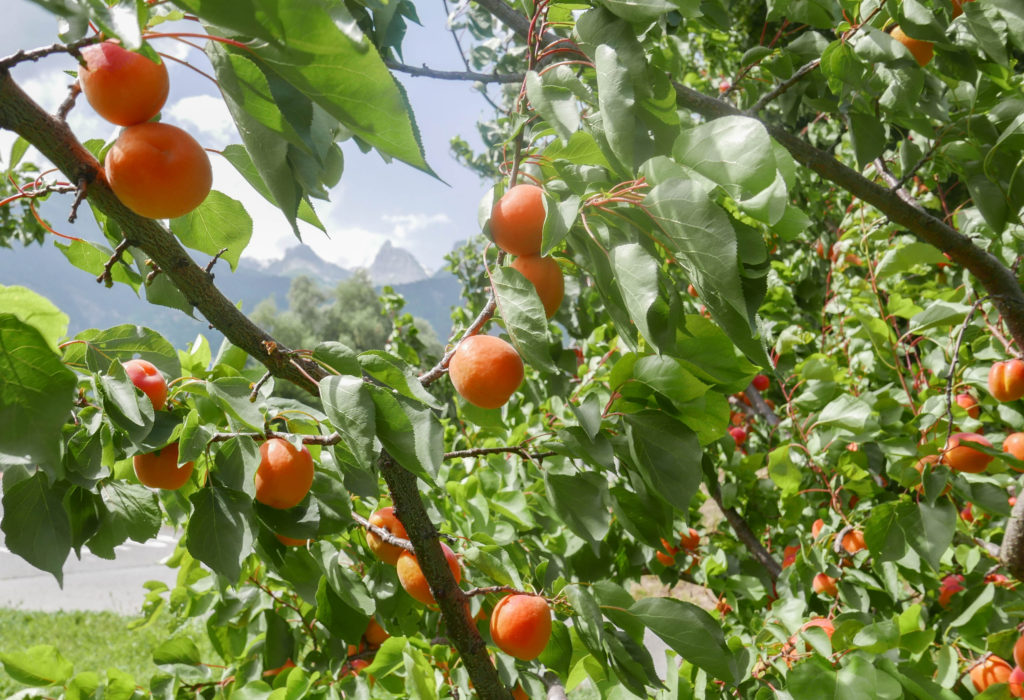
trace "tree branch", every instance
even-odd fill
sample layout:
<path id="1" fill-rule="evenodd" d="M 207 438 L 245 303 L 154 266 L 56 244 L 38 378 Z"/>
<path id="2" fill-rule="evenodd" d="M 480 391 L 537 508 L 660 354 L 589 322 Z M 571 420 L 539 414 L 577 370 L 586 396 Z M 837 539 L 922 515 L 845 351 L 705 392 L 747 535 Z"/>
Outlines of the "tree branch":
<path id="1" fill-rule="evenodd" d="M 364 529 L 368 530 L 379 537 L 382 541 L 393 546 L 398 547 L 407 551 L 414 552 L 412 544 L 407 540 L 396 536 L 386 529 L 374 525 L 361 515 L 353 512 L 352 515 L 353 520 L 360 524 Z"/>
<path id="2" fill-rule="evenodd" d="M 773 582 L 781 575 L 782 569 L 780 565 L 763 546 L 757 537 L 750 528 L 746 521 L 735 509 L 725 507 L 722 500 L 721 491 L 717 483 L 708 486 L 711 496 L 733 529 L 737 537 L 746 547 L 754 559 L 766 569 Z"/>
<path id="3" fill-rule="evenodd" d="M 446 71 L 429 68 L 425 65 L 418 67 L 392 61 L 385 61 L 389 69 L 406 73 L 413 76 L 455 81 L 473 81 L 487 83 L 521 83 L 526 77 L 522 74 L 513 74 L 482 73 L 471 71 Z"/>

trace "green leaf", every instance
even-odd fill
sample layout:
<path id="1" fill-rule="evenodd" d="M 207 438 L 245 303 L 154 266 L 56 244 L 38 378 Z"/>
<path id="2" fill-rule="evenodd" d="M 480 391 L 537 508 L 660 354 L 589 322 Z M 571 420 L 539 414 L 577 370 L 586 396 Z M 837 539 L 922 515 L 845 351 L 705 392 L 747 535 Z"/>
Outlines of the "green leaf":
<path id="1" fill-rule="evenodd" d="M 939 571 L 940 561 L 952 542 L 955 533 L 957 516 L 956 509 L 949 500 L 939 500 L 930 505 L 924 501 L 919 502 L 916 507 L 910 506 L 900 509 L 900 525 L 910 546 L 935 570 Z"/>
<path id="2" fill-rule="evenodd" d="M 146 439 L 154 425 L 155 413 L 152 402 L 130 381 L 121 363 L 113 362 L 108 374 L 98 376 L 96 384 L 107 419 L 117 428 L 124 431 L 130 440 L 137 445 Z"/>
<path id="3" fill-rule="evenodd" d="M 22 322 L 35 328 L 46 341 L 54 352 L 58 353 L 57 343 L 66 335 L 69 320 L 67 315 L 62 312 L 46 298 L 25 287 L 0 285 L 0 307 L 12 313 Z"/>
<path id="4" fill-rule="evenodd" d="M 540 371 L 549 372 L 556 371 L 550 355 L 550 342 L 547 319 L 542 304 L 535 288 L 521 273 L 509 267 L 500 267 L 492 270 L 491 280 L 497 302 L 499 308 L 512 344 L 519 353 L 525 363 Z"/>
<path id="5" fill-rule="evenodd" d="M 789 694 L 793 700 L 819 700 L 823 698 L 838 698 L 836 672 L 826 660 L 819 656 L 813 656 L 807 660 L 798 664 L 789 671 L 786 677 Z"/>
<path id="6" fill-rule="evenodd" d="M 631 243 L 615 247 L 611 252 L 611 262 L 615 277 L 631 319 L 639 331 L 648 342 L 657 343 L 648 321 L 648 314 L 654 304 L 659 300 L 658 261 L 639 244 Z"/>
<path id="7" fill-rule="evenodd" d="M 34 327 L 8 313 L 0 313 L 0 427 L 0 463 L 41 463 L 49 469 L 59 464 L 59 442 L 53 437 L 60 434 L 61 427 L 68 419 L 73 405 L 76 377 L 61 361 L 51 348 L 45 337 Z"/>
<path id="8" fill-rule="evenodd" d="M 112 521 L 134 541 L 145 542 L 157 536 L 162 522 L 162 516 L 158 499 L 156 493 L 141 485 L 112 481 L 103 486 L 101 491 L 104 503 L 107 505 Z"/>
<path id="9" fill-rule="evenodd" d="M 236 270 L 241 252 L 248 246 L 253 230 L 253 221 L 241 203 L 218 191 L 211 191 L 204 201 L 195 209 L 184 216 L 170 220 L 170 229 L 185 246 L 212 256 L 216 255 L 223 249 L 227 249 L 220 257 L 229 262 L 232 270 Z"/>
<path id="10" fill-rule="evenodd" d="M 729 683 L 739 682 L 740 674 L 735 656 L 726 644 L 721 627 L 708 613 L 693 604 L 670 598 L 647 598 L 639 601 L 630 608 L 630 612 L 640 619 L 650 630 L 686 660 L 703 669 L 714 677 Z"/>
<path id="11" fill-rule="evenodd" d="M 392 395 L 389 391 L 373 386 L 367 386 L 375 406 L 375 427 L 377 435 L 383 445 L 399 464 L 429 484 L 434 483 L 443 458 L 443 430 L 437 418 L 431 410 L 405 397 Z"/>
<path id="12" fill-rule="evenodd" d="M 625 20 L 635 22 L 643 22 L 652 20 L 664 14 L 677 9 L 676 4 L 667 0 L 600 0 L 600 3 L 613 13 Z"/>
<path id="13" fill-rule="evenodd" d="M 555 80 L 556 74 L 562 69 L 567 70 L 571 77 L 575 77 L 569 67 L 559 67 L 541 76 L 536 71 L 528 71 L 525 80 L 528 98 L 532 107 L 553 127 L 563 141 L 567 143 L 573 133 L 579 129 L 580 119 L 578 108 L 572 91 Z"/>
<path id="14" fill-rule="evenodd" d="M 245 147 L 237 144 L 227 145 L 220 153 L 245 179 L 257 192 L 276 208 L 281 208 L 276 199 L 264 180 Z M 302 197 L 298 203 L 297 218 L 325 232 L 326 228 L 312 207 L 307 197 Z"/>
<path id="15" fill-rule="evenodd" d="M 578 215 L 580 204 L 580 197 L 572 195 L 560 201 L 553 198 L 546 190 L 544 196 L 546 214 L 542 232 L 542 254 L 547 255 L 563 241 Z"/>
<path id="16" fill-rule="evenodd" d="M 244 377 L 222 377 L 211 381 L 206 381 L 206 387 L 209 395 L 228 416 L 233 424 L 233 429 L 245 429 L 257 432 L 263 432 L 265 419 L 258 402 L 254 403 L 250 401 L 252 386 L 251 381 Z"/>
<path id="17" fill-rule="evenodd" d="M 403 650 L 405 674 L 405 696 L 413 700 L 436 700 L 438 696 L 437 692 L 438 688 L 434 678 L 434 667 L 420 650 L 410 645 Z"/>
<path id="18" fill-rule="evenodd" d="M 665 413 L 652 411 L 645 411 L 624 417 L 628 427 L 629 447 L 632 460 L 653 493 L 657 494 L 679 511 L 687 513 L 691 501 L 701 483 L 701 462 L 703 454 L 697 437 L 695 433 Z"/>
<path id="19" fill-rule="evenodd" d="M 574 627 L 578 632 L 581 640 L 594 657 L 603 663 L 605 658 L 604 645 L 604 623 L 600 608 L 592 595 L 585 587 L 575 584 L 571 584 L 564 587 L 562 591 L 575 612 Z"/>
<path id="20" fill-rule="evenodd" d="M 882 280 L 892 275 L 907 272 L 916 266 L 948 262 L 940 250 L 929 244 L 921 242 L 911 242 L 911 243 L 890 248 L 881 259 L 875 273 L 876 280 Z"/>
<path id="21" fill-rule="evenodd" d="M 16 681 L 31 686 L 49 686 L 67 683 L 73 673 L 73 665 L 63 657 L 55 647 L 48 645 L 37 645 L 22 651 L 6 653 L 0 653 L 0 660 L 7 674 Z"/>
<path id="22" fill-rule="evenodd" d="M 609 531 L 611 520 L 610 514 L 605 504 L 607 495 L 607 484 L 604 477 L 594 472 L 588 472 L 571 475 L 561 474 L 553 474 L 545 472 L 544 479 L 549 497 L 557 512 L 563 516 L 569 529 L 595 546 L 602 541 Z"/>
<path id="23" fill-rule="evenodd" d="M 196 644 L 189 637 L 175 637 L 160 644 L 153 652 L 153 662 L 157 665 L 170 665 L 174 664 L 197 665 L 201 664 L 201 654 Z"/>
<path id="24" fill-rule="evenodd" d="M 402 90 L 344 5 L 333 3 L 329 7 L 300 0 L 279 0 L 271 12 L 255 0 L 180 0 L 178 4 L 220 27 L 263 40 L 252 45 L 251 55 L 337 119 L 356 135 L 386 155 L 394 157 L 433 175 L 424 159 L 417 129 Z"/>
<path id="25" fill-rule="evenodd" d="M 433 408 L 441 408 L 436 398 L 426 391 L 420 382 L 415 368 L 405 363 L 393 356 L 378 350 L 370 350 L 359 354 L 358 359 L 361 369 L 372 377 L 388 387 L 392 388 L 402 395 Z"/>
<path id="26" fill-rule="evenodd" d="M 252 500 L 244 493 L 212 484 L 193 493 L 190 498 L 194 509 L 186 527 L 186 546 L 191 555 L 231 581 L 237 581 L 241 571 L 241 562 L 251 551 L 253 539 L 249 520 L 252 508 Z"/>
<path id="27" fill-rule="evenodd" d="M 736 200 L 746 199 L 773 185 L 776 178 L 776 161 L 770 138 L 763 124 L 752 118 L 740 116 L 726 116 L 703 124 L 682 133 L 673 148 L 673 158 L 723 187 Z"/>
<path id="28" fill-rule="evenodd" d="M 793 461 L 790 454 L 792 449 L 791 445 L 784 445 L 772 451 L 768 456 L 768 473 L 773 482 L 780 488 L 782 498 L 787 498 L 797 493 L 803 480 L 803 473 Z"/>
<path id="29" fill-rule="evenodd" d="M 172 344 L 156 331 L 145 327 L 131 324 L 124 324 L 103 330 L 91 329 L 80 332 L 75 336 L 75 340 L 83 342 L 69 343 L 64 350 L 64 361 L 73 365 L 83 364 L 90 370 L 96 372 L 107 372 L 112 360 L 126 361 L 137 357 L 151 363 L 167 376 L 174 378 L 181 376 L 181 367 L 177 352 Z"/>
<path id="30" fill-rule="evenodd" d="M 635 100 L 632 79 L 626 66 L 621 62 L 615 49 L 605 43 L 597 47 L 595 59 L 597 77 L 598 99 L 603 129 L 612 152 L 626 172 L 632 172 L 634 168 L 633 145 L 636 134 Z"/>
<path id="31" fill-rule="evenodd" d="M 881 155 L 885 148 L 886 141 L 884 124 L 873 114 L 865 114 L 858 112 L 849 112 L 847 117 L 850 128 L 851 141 L 859 167 L 864 168 L 866 164 L 871 162 L 876 158 Z"/>
<path id="32" fill-rule="evenodd" d="M 357 353 L 346 345 L 339 342 L 325 342 L 317 345 L 314 349 L 313 355 L 314 359 L 343 374 L 361 376 L 362 370 Z"/>
<path id="33" fill-rule="evenodd" d="M 941 328 L 955 326 L 963 322 L 971 307 L 966 305 L 936 300 L 931 300 L 925 310 L 914 315 L 909 321 L 909 332 L 919 333 L 932 328 Z"/>
<path id="34" fill-rule="evenodd" d="M 5 483 L 2 501 L 3 515 L 0 525 L 5 537 L 5 546 L 14 554 L 20 556 L 35 567 L 53 574 L 61 586 L 63 582 L 62 568 L 71 548 L 71 525 L 62 501 L 63 490 L 49 484 L 46 475 L 38 470 L 34 475 L 11 484 Z M 7 482 L 14 481 L 8 477 Z"/>
<path id="35" fill-rule="evenodd" d="M 350 451 L 364 468 L 371 468 L 375 460 L 375 453 L 373 447 L 375 431 L 375 403 L 362 378 L 348 375 L 326 377 L 320 382 L 319 389 L 324 408 L 329 420 L 342 436 Z"/>
<path id="36" fill-rule="evenodd" d="M 709 387 L 687 371 L 679 360 L 666 356 L 652 356 L 641 357 L 633 367 L 633 380 L 663 395 L 674 403 L 681 405 L 704 396 Z"/>

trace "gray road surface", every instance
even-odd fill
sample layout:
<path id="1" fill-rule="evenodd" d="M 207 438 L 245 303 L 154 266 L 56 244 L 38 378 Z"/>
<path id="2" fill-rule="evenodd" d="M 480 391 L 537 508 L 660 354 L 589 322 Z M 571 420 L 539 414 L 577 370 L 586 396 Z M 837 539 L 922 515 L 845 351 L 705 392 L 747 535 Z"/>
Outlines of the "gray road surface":
<path id="1" fill-rule="evenodd" d="M 64 566 L 64 585 L 62 590 L 52 575 L 34 568 L 20 557 L 10 553 L 0 540 L 0 606 L 26 610 L 50 611 L 67 610 L 110 610 L 125 614 L 139 614 L 146 592 L 142 585 L 148 580 L 161 580 L 172 586 L 177 572 L 161 564 L 162 560 L 173 553 L 177 539 L 171 529 L 162 531 L 156 539 L 145 543 L 126 542 L 115 549 L 117 558 L 113 560 L 100 559 L 83 548 L 81 561 L 72 552 Z"/>

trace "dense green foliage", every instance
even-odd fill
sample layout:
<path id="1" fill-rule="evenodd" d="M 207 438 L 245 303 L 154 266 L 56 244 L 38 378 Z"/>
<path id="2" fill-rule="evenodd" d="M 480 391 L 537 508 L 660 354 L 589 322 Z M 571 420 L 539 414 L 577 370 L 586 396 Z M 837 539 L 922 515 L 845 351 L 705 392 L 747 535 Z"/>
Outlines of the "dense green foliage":
<path id="1" fill-rule="evenodd" d="M 481 219 L 517 175 L 545 188 L 544 252 L 556 256 L 566 277 L 567 298 L 550 324 L 532 286 L 491 246 L 466 246 L 450 258 L 468 300 L 452 317 L 465 330 L 494 296 L 497 313 L 486 330 L 506 334 L 527 364 L 526 381 L 503 409 L 478 409 L 457 398 L 446 379 L 420 382 L 427 352 L 409 317 L 388 312 L 394 326 L 385 350 L 355 351 L 389 331 L 341 315 L 323 291 L 299 282 L 286 314 L 266 321 L 319 365 L 319 405 L 284 396 L 237 347 L 175 349 L 154 332 L 130 325 L 63 338 L 67 318 L 26 289 L 0 318 L 0 415 L 13 420 L 0 438 L 4 472 L 4 530 L 10 549 L 58 577 L 72 547 L 108 556 L 119 541 L 152 538 L 164 517 L 183 526 L 178 583 L 164 598 L 174 616 L 202 620 L 217 658 L 214 666 L 190 643 L 160 647 L 153 697 L 466 697 L 472 634 L 489 638 L 486 617 L 499 595 L 473 589 L 467 618 L 423 608 L 402 591 L 392 568 L 372 556 L 354 519 L 403 496 L 384 489 L 382 450 L 414 476 L 432 521 L 461 557 L 463 588 L 499 586 L 545 594 L 556 616 L 552 640 L 536 662 L 494 653 L 500 682 L 541 698 L 546 686 L 592 684 L 603 697 L 958 698 L 976 695 L 967 669 L 989 652 L 1010 660 L 1024 602 L 997 547 L 1015 521 L 1008 502 L 1024 464 L 999 451 L 1004 435 L 1024 429 L 1020 400 L 1000 404 L 985 389 L 989 364 L 1021 353 L 1012 319 L 1000 318 L 993 304 L 1020 294 L 1024 19 L 1018 0 L 976 0 L 955 20 L 948 0 L 865 1 L 613 0 L 532 6 L 506 34 L 489 13 L 513 8 L 492 0 L 461 7 L 456 21 L 475 39 L 468 61 L 475 70 L 525 73 L 503 92 L 506 110 L 484 127 L 486 154 L 455 142 L 460 158 L 495 181 Z M 207 52 L 244 142 L 231 161 L 290 218 L 316 219 L 308 205 L 342 174 L 336 139 L 350 138 L 426 171 L 411 114 L 383 59 L 394 59 L 413 6 L 324 0 L 173 0 L 241 48 L 211 42 Z M 253 502 L 259 441 L 270 430 L 305 438 L 318 466 L 310 497 L 285 512 Z M 154 493 L 134 482 L 130 458 L 175 441 L 197 471 L 182 491 Z M 226 246 L 237 261 L 247 217 L 222 196 L 205 203 L 234 225 L 197 234 L 203 212 L 170 223 L 184 243 L 209 255 Z M 917 462 L 943 451 L 949 433 L 984 431 L 996 460 L 981 474 Z M 836 161 L 853 167 L 855 181 L 901 191 L 917 219 L 905 228 L 839 183 Z M 172 378 L 170 410 L 154 412 L 118 364 L 139 354 Z M 84 32 L 87 18 L 131 43 L 133 34 L 95 2 L 39 2 Z M 31 661 L 49 696 L 74 697 L 72 674 L 44 649 Z M 975 247 L 989 251 L 985 270 L 1007 271 L 1016 288 L 983 287 L 953 261 Z M 634 597 L 633 586 L 653 574 L 667 585 L 685 581 L 698 604 L 667 596 Z M 934 42 L 935 59 L 923 67 L 885 31 L 896 21 L 912 37 Z M 941 251 L 920 240 L 945 222 L 970 237 Z M 786 131 L 817 147 L 816 172 L 797 166 Z M 358 646 L 372 616 L 393 635 L 377 649 Z M 644 640 L 649 632 L 671 647 L 662 678 Z M 485 698 L 503 696 L 475 666 L 474 689 Z M 954 393 L 971 393 L 982 409 L 975 418 L 952 401 Z M 813 590 L 819 573 L 837 579 L 835 595 Z M 109 244 L 119 242 L 118 223 L 99 215 Z M 691 526 L 701 536 L 696 547 L 674 545 Z M 842 547 L 850 531 L 861 531 L 867 548 Z M 274 534 L 312 540 L 301 547 L 283 547 Z M 997 683 L 983 697 L 1009 698 L 1009 687 Z M 139 8 L 140 21 L 175 10 Z M 750 387 L 759 372 L 771 380 L 762 392 Z M 828 617 L 835 633 L 806 623 Z"/>

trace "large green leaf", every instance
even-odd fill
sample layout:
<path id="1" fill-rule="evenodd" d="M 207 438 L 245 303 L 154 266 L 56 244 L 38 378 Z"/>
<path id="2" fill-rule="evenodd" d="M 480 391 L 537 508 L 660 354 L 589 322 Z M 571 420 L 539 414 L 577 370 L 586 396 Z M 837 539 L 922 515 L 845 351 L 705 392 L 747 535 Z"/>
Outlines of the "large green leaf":
<path id="1" fill-rule="evenodd" d="M 0 285 L 0 308 L 13 314 L 24 323 L 35 328 L 47 341 L 52 350 L 58 352 L 57 343 L 64 337 L 68 327 L 68 316 L 62 312 L 46 298 L 25 287 Z"/>
<path id="2" fill-rule="evenodd" d="M 281 208 L 245 147 L 234 143 L 224 148 L 220 153 L 245 179 L 254 189 L 270 203 L 276 207 Z M 310 204 L 308 197 L 304 197 L 298 202 L 297 218 L 326 232 L 326 228 Z"/>
<path id="3" fill-rule="evenodd" d="M 740 116 L 727 116 L 700 125 L 684 132 L 680 135 L 673 149 L 673 158 L 723 187 L 736 200 L 746 199 L 773 185 L 777 171 L 775 155 L 771 140 L 763 124 L 752 118 Z"/>
<path id="4" fill-rule="evenodd" d="M 73 404 L 76 377 L 61 361 L 39 330 L 9 313 L 0 313 L 0 427 L 0 463 L 43 464 L 49 469 L 59 463 L 59 441 L 54 439 L 69 417 Z"/>
<path id="5" fill-rule="evenodd" d="M 377 436 L 383 445 L 399 464 L 429 484 L 433 484 L 443 456 L 443 429 L 438 419 L 430 409 L 405 397 L 392 395 L 390 391 L 373 386 L 368 386 L 375 408 L 374 420 Z"/>
<path id="6" fill-rule="evenodd" d="M 375 457 L 373 446 L 375 431 L 375 406 L 373 399 L 362 378 L 348 375 L 326 377 L 320 382 L 319 389 L 324 408 L 330 421 L 342 436 L 349 449 L 363 467 L 368 469 L 372 467 Z"/>
<path id="7" fill-rule="evenodd" d="M 63 490 L 49 483 L 45 473 L 38 471 L 33 475 L 16 482 L 10 475 L 6 480 L 13 483 L 4 485 L 3 506 L 3 516 L 0 526 L 4 533 L 6 547 L 13 553 L 20 556 L 35 567 L 53 574 L 59 584 L 63 583 L 62 567 L 71 549 L 71 524 L 62 502 Z"/>
<path id="8" fill-rule="evenodd" d="M 631 243 L 615 247 L 611 252 L 611 263 L 615 273 L 615 278 L 630 316 L 639 331 L 648 342 L 657 343 L 650 328 L 648 313 L 659 299 L 658 268 L 658 261 L 639 244 Z"/>
<path id="9" fill-rule="evenodd" d="M 611 524 L 611 518 L 606 503 L 608 489 L 604 477 L 594 472 L 587 472 L 572 475 L 544 473 L 548 494 L 557 512 L 562 514 L 568 527 L 575 533 L 595 546 L 607 535 Z"/>
<path id="10" fill-rule="evenodd" d="M 212 484 L 191 494 L 190 499 L 194 509 L 186 527 L 186 546 L 191 555 L 231 581 L 237 580 L 241 571 L 241 562 L 250 553 L 253 540 L 250 521 L 252 501 L 246 494 Z"/>
<path id="11" fill-rule="evenodd" d="M 424 159 L 417 128 L 402 90 L 344 5 L 316 0 L 279 0 L 273 4 L 251 0 L 175 0 L 176 4 L 189 10 L 203 19 L 243 38 L 253 37 L 264 41 L 253 44 L 248 54 L 274 72 L 344 125 L 353 133 L 385 154 L 394 157 L 428 173 L 432 172 Z"/>
<path id="12" fill-rule="evenodd" d="M 73 672 L 73 664 L 65 659 L 55 647 L 48 645 L 37 645 L 22 651 L 11 651 L 7 653 L 0 653 L 0 660 L 7 674 L 16 681 L 31 686 L 48 686 L 66 683 L 71 677 Z"/>
<path id="13" fill-rule="evenodd" d="M 499 267 L 492 271 L 491 277 L 497 303 L 511 341 L 525 363 L 540 371 L 556 371 L 551 358 L 547 319 L 544 309 L 534 285 L 515 269 L 508 267 Z"/>
<path id="14" fill-rule="evenodd" d="M 647 598 L 639 601 L 630 608 L 630 612 L 640 619 L 649 629 L 686 660 L 703 669 L 716 678 L 731 683 L 739 682 L 740 674 L 736 658 L 726 644 L 721 627 L 708 613 L 693 604 L 670 598 Z"/>
<path id="15" fill-rule="evenodd" d="M 636 131 L 635 100 L 632 80 L 628 69 L 620 60 L 615 49 L 602 43 L 597 49 L 595 57 L 599 103 L 603 129 L 613 154 L 626 172 L 632 172 L 634 164 L 633 148 Z"/>
<path id="16" fill-rule="evenodd" d="M 138 357 L 151 363 L 171 379 L 181 375 L 180 361 L 174 346 L 158 332 L 145 327 L 131 324 L 124 324 L 103 330 L 91 329 L 85 330 L 77 334 L 74 339 L 82 342 L 68 343 L 64 349 L 64 361 L 72 365 L 84 365 L 90 370 L 96 372 L 104 372 L 108 370 L 112 360 L 124 361 Z"/>
<path id="17" fill-rule="evenodd" d="M 199 206 L 184 216 L 171 220 L 170 225 L 172 231 L 185 246 L 212 256 L 216 255 L 223 249 L 227 249 L 220 257 L 229 262 L 232 270 L 236 269 L 241 253 L 249 243 L 253 229 L 253 221 L 241 203 L 218 191 L 212 191 Z"/>
<path id="18" fill-rule="evenodd" d="M 701 462 L 703 454 L 696 434 L 688 428 L 665 413 L 652 410 L 625 416 L 628 429 L 630 456 L 652 491 L 660 496 L 680 512 L 687 512 L 691 501 L 701 482 Z"/>

